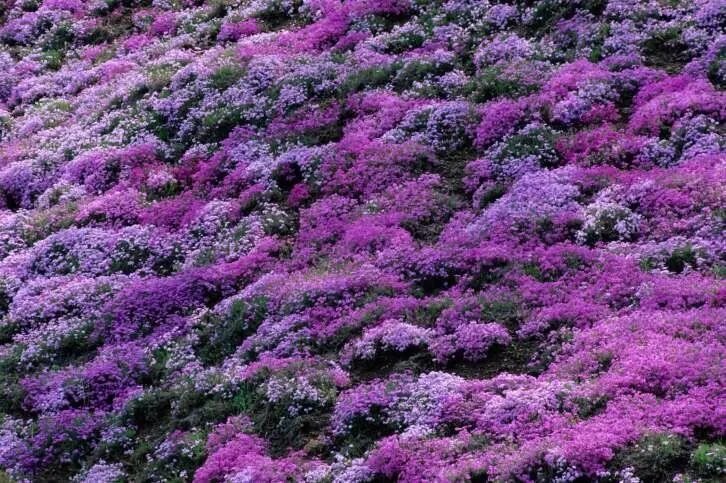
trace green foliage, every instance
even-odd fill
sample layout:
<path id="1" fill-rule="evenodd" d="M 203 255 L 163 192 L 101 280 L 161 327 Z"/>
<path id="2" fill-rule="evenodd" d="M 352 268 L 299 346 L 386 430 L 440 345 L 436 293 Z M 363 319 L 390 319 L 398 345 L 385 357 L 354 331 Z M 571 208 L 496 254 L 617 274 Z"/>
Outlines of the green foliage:
<path id="1" fill-rule="evenodd" d="M 499 68 L 495 67 L 488 67 L 477 74 L 477 76 L 471 80 L 464 90 L 465 95 L 473 102 L 480 103 L 501 97 L 508 97 L 513 98 L 525 95 L 535 91 L 537 86 L 525 83 L 519 80 L 508 77 L 503 74 Z"/>
<path id="2" fill-rule="evenodd" d="M 480 198 L 480 203 L 482 207 L 484 207 L 494 202 L 503 196 L 507 191 L 507 187 L 502 184 L 496 184 L 483 193 L 483 194 Z"/>
<path id="3" fill-rule="evenodd" d="M 202 392 L 194 391 L 191 388 L 180 393 L 174 402 L 174 409 L 172 414 L 175 427 L 187 430 L 198 427 L 204 427 L 206 424 L 217 423 L 225 420 L 229 415 L 237 413 L 237 409 L 229 398 L 212 397 Z"/>
<path id="4" fill-rule="evenodd" d="M 144 7 L 150 7 L 154 0 L 105 0 L 111 5 L 118 5 L 120 2 L 120 5 L 127 8 Z"/>
<path id="5" fill-rule="evenodd" d="M 63 50 L 69 47 L 74 40 L 75 37 L 72 24 L 64 22 L 59 24 L 42 45 L 43 50 Z"/>
<path id="6" fill-rule="evenodd" d="M 192 384 L 182 384 L 169 389 L 150 389 L 127 405 L 122 413 L 120 423 L 131 427 L 129 436 L 134 436 L 137 442 L 129 458 L 131 471 L 129 481 L 156 481 L 160 478 L 164 481 L 185 481 L 177 479 L 179 474 L 184 470 L 190 475 L 201 465 L 206 457 L 205 445 L 208 431 L 215 425 L 226 420 L 229 416 L 241 413 L 245 409 L 238 405 L 237 398 L 232 398 L 227 395 L 217 394 L 212 395 L 196 389 Z M 164 458 L 149 458 L 174 431 L 182 431 L 178 449 L 171 451 L 171 455 Z M 112 460 L 119 456 L 121 449 L 109 444 L 101 448 L 105 458 Z M 158 363 L 162 363 L 169 355 L 162 352 L 158 356 Z"/>
<path id="7" fill-rule="evenodd" d="M 717 89 L 722 90 L 726 89 L 726 76 L 723 75 L 726 70 L 723 65 L 726 64 L 726 47 L 722 47 L 719 51 L 715 59 L 708 66 L 707 74 L 709 79 Z"/>
<path id="8" fill-rule="evenodd" d="M 482 300 L 480 307 L 480 315 L 482 320 L 488 322 L 497 322 L 511 329 L 517 328 L 523 317 L 523 311 L 520 303 L 512 298 L 503 298 L 496 300 Z"/>
<path id="9" fill-rule="evenodd" d="M 396 426 L 387 422 L 379 406 L 372 406 L 364 416 L 357 415 L 349 421 L 344 434 L 337 440 L 337 445 L 343 449 L 345 455 L 351 458 L 356 458 L 361 456 L 375 444 L 380 439 L 392 434 L 397 430 Z"/>
<path id="10" fill-rule="evenodd" d="M 160 275 L 169 275 L 175 271 L 183 260 L 183 255 L 180 248 L 178 246 L 174 246 L 172 250 L 165 255 L 155 260 L 152 266 L 154 272 Z"/>
<path id="11" fill-rule="evenodd" d="M 55 29 L 48 33 L 46 40 L 41 45 L 41 57 L 46 67 L 52 70 L 58 70 L 63 64 L 65 60 L 67 51 L 72 44 L 75 38 L 72 25 L 66 21 L 56 26 Z"/>
<path id="12" fill-rule="evenodd" d="M 160 187 L 155 188 L 146 190 L 146 201 L 156 201 L 168 198 L 174 197 L 182 191 L 183 187 L 178 183 L 172 181 L 172 182 L 167 183 Z"/>
<path id="13" fill-rule="evenodd" d="M 205 445 L 206 431 L 193 431 L 178 437 L 180 441 L 175 441 L 176 445 L 168 450 L 171 454 L 162 458 L 149 458 L 159 447 L 163 440 L 150 441 L 148 440 L 136 447 L 131 456 L 133 463 L 130 468 L 128 481 L 162 481 L 172 483 L 183 483 L 189 480 L 180 476 L 184 474 L 193 475 L 194 471 L 203 463 L 207 455 Z"/>
<path id="14" fill-rule="evenodd" d="M 4 320 L 0 325 L 0 344 L 6 344 L 11 342 L 14 335 L 18 332 L 19 328 L 16 324 Z"/>
<path id="15" fill-rule="evenodd" d="M 213 142 L 217 142 L 227 137 L 234 128 L 242 122 L 242 115 L 238 107 L 232 106 L 228 106 L 218 108 L 212 111 L 203 118 L 202 123 L 203 129 L 200 135 Z"/>
<path id="16" fill-rule="evenodd" d="M 89 32 L 84 35 L 82 39 L 85 43 L 94 45 L 98 45 L 106 43 L 109 43 L 113 41 L 113 32 L 106 28 L 100 26 L 93 29 Z"/>
<path id="17" fill-rule="evenodd" d="M 603 23 L 598 29 L 595 35 L 591 40 L 590 45 L 591 50 L 588 59 L 592 62 L 598 62 L 602 60 L 603 56 L 603 49 L 605 40 L 610 36 L 610 27 L 609 23 Z"/>
<path id="18" fill-rule="evenodd" d="M 586 226 L 583 231 L 584 235 L 584 241 L 588 246 L 593 246 L 599 241 L 607 243 L 623 239 L 631 239 L 635 236 L 635 232 L 620 231 L 619 227 L 621 223 L 625 225 L 633 216 L 632 212 L 628 209 L 623 207 L 611 207 L 597 213 L 592 223 Z"/>
<path id="19" fill-rule="evenodd" d="M 548 168 L 555 167 L 558 160 L 558 156 L 555 149 L 556 133 L 551 129 L 547 127 L 538 127 L 529 131 L 509 137 L 504 148 L 500 154 L 501 158 L 522 158 L 530 156 L 534 156 L 540 159 L 540 164 L 544 167 Z"/>
<path id="20" fill-rule="evenodd" d="M 452 306 L 453 303 L 451 299 L 444 297 L 446 298 L 434 299 L 429 301 L 423 305 L 406 312 L 405 317 L 406 321 L 422 327 L 433 327 L 435 324 L 438 318 L 444 310 Z"/>
<path id="21" fill-rule="evenodd" d="M 722 442 L 710 443 L 712 444 L 704 443 L 700 444 L 691 455 L 690 463 L 693 470 L 699 477 L 716 479 L 726 477 L 726 446 Z"/>
<path id="22" fill-rule="evenodd" d="M 150 114 L 146 129 L 151 132 L 165 142 L 171 141 L 174 136 L 174 130 L 167 122 L 162 115 L 154 112 Z M 112 131 L 115 126 L 110 126 Z"/>
<path id="23" fill-rule="evenodd" d="M 288 141 L 295 142 L 308 146 L 316 146 L 326 144 L 330 142 L 335 142 L 340 140 L 343 134 L 343 123 L 339 122 L 334 122 L 329 125 L 310 130 L 301 135 L 293 136 L 285 139 Z"/>
<path id="24" fill-rule="evenodd" d="M 577 415 L 582 418 L 586 419 L 597 415 L 604 411 L 607 406 L 608 398 L 603 396 L 597 397 L 585 398 L 586 397 L 575 398 L 572 402 L 576 405 L 577 411 Z"/>
<path id="25" fill-rule="evenodd" d="M 527 262 L 522 265 L 522 272 L 527 275 L 541 282 L 547 281 L 551 281 L 549 278 L 536 262 Z"/>
<path id="26" fill-rule="evenodd" d="M 538 375 L 544 371 L 551 360 L 547 359 L 542 361 L 535 359 L 543 354 L 543 349 L 537 341 L 530 340 L 514 341 L 506 346 L 496 345 L 489 350 L 485 359 L 473 362 L 464 360 L 452 359 L 452 364 L 447 369 L 465 378 L 492 378 L 502 373 Z"/>
<path id="27" fill-rule="evenodd" d="M 372 67 L 355 72 L 345 79 L 340 89 L 343 98 L 349 94 L 363 90 L 384 86 L 393 79 L 400 65 L 395 63 L 390 65 L 381 67 Z"/>
<path id="28" fill-rule="evenodd" d="M 642 50 L 644 54 L 646 64 L 652 66 L 664 69 L 670 72 L 676 72 L 691 59 L 688 53 L 688 47 L 682 39 L 682 28 L 677 26 L 654 32 L 642 45 Z"/>
<path id="29" fill-rule="evenodd" d="M 273 0 L 266 3 L 264 10 L 257 14 L 257 18 L 264 23 L 267 28 L 271 30 L 279 29 L 294 21 L 296 18 L 301 16 L 295 15 L 302 3 L 300 0 L 294 0 L 287 2 L 280 0 Z"/>
<path id="30" fill-rule="evenodd" d="M 419 47 L 424 43 L 425 39 L 423 30 L 416 29 L 412 29 L 403 32 L 396 37 L 389 39 L 385 44 L 385 52 L 392 54 L 400 54 Z"/>
<path id="31" fill-rule="evenodd" d="M 20 385 L 20 377 L 19 372 L 20 358 L 23 348 L 15 346 L 14 350 L 0 358 L 0 415 L 7 414 L 16 415 L 22 412 L 22 404 L 24 397 L 24 391 Z"/>
<path id="32" fill-rule="evenodd" d="M 197 329 L 199 340 L 196 346 L 196 351 L 204 364 L 217 364 L 233 353 L 244 339 L 254 332 L 267 314 L 267 299 L 263 297 L 258 297 L 250 300 L 237 300 L 232 303 L 228 314 L 224 316 L 209 314 L 205 316 L 201 324 Z"/>
<path id="33" fill-rule="evenodd" d="M 0 279 L 0 321 L 4 316 L 8 310 L 12 301 L 13 296 L 5 280 Z M 2 343 L 2 334 L 0 337 L 0 343 Z M 1 334 L 2 328 L 1 330 L 2 325 L 0 325 L 0 334 Z"/>
<path id="34" fill-rule="evenodd" d="M 531 19 L 527 25 L 527 32 L 532 35 L 543 35 L 553 29 L 559 21 L 571 18 L 575 13 L 578 7 L 581 7 L 596 15 L 600 15 L 604 10 L 607 5 L 607 0 L 586 0 L 582 2 L 577 2 L 569 0 L 545 0 L 536 3 L 533 11 L 529 17 Z"/>
<path id="35" fill-rule="evenodd" d="M 159 65 L 155 65 L 149 68 L 146 73 L 146 79 L 147 77 L 145 88 L 142 92 L 135 93 L 136 96 L 142 96 L 149 92 L 158 92 L 163 90 L 169 83 L 173 75 L 176 71 L 176 67 L 172 64 L 161 64 Z"/>
<path id="36" fill-rule="evenodd" d="M 53 49 L 44 50 L 41 56 L 43 62 L 48 69 L 53 70 L 58 70 L 62 66 L 65 59 L 65 52 L 61 50 Z"/>
<path id="37" fill-rule="evenodd" d="M 238 64 L 233 63 L 220 66 L 210 77 L 209 80 L 212 87 L 219 90 L 225 90 L 233 85 L 245 75 L 246 69 Z"/>
<path id="38" fill-rule="evenodd" d="M 163 378 L 167 372 L 166 366 L 171 356 L 170 351 L 164 348 L 158 348 L 153 351 L 152 352 L 149 363 L 147 373 L 142 381 L 150 384 Z"/>
<path id="39" fill-rule="evenodd" d="M 39 8 L 40 4 L 39 0 L 26 0 L 20 3 L 21 9 L 25 12 L 33 12 L 37 10 Z"/>
<path id="40" fill-rule="evenodd" d="M 174 396 L 171 392 L 160 390 L 149 390 L 129 403 L 124 409 L 123 415 L 123 419 L 132 423 L 137 427 L 142 428 L 151 427 L 163 421 L 168 415 L 171 409 Z"/>
<path id="41" fill-rule="evenodd" d="M 96 338 L 92 337 L 93 326 L 89 323 L 84 325 L 62 337 L 58 344 L 57 349 L 48 354 L 48 358 L 52 361 L 55 366 L 62 367 L 74 363 L 81 363 L 88 360 L 89 357 L 97 347 L 100 341 Z"/>
<path id="42" fill-rule="evenodd" d="M 686 246 L 675 249 L 666 260 L 666 266 L 670 272 L 681 273 L 688 266 L 695 268 L 696 264 L 696 253 L 691 245 L 686 245 Z"/>
<path id="43" fill-rule="evenodd" d="M 318 389 L 323 399 L 315 402 L 303 402 L 294 400 L 291 394 L 284 395 L 273 401 L 269 400 L 260 381 L 267 380 L 270 375 L 264 370 L 252 380 L 246 381 L 240 386 L 232 400 L 232 406 L 235 412 L 247 414 L 252 421 L 255 432 L 268 440 L 270 444 L 269 449 L 271 455 L 279 456 L 287 452 L 290 448 L 297 449 L 301 448 L 325 428 L 329 422 L 331 405 L 335 398 L 337 391 L 331 380 L 321 378 L 310 381 Z M 292 406 L 298 409 L 291 410 Z"/>
<path id="44" fill-rule="evenodd" d="M 110 273 L 118 273 L 129 274 L 133 272 L 143 265 L 149 257 L 151 253 L 147 247 L 133 244 L 126 240 L 120 240 L 116 246 L 116 254 L 112 259 L 109 268 Z"/>
<path id="45" fill-rule="evenodd" d="M 208 11 L 207 9 L 206 19 L 209 20 L 217 19 L 225 17 L 227 15 L 228 9 L 225 0 L 212 0 L 209 4 Z"/>
<path id="46" fill-rule="evenodd" d="M 452 213 L 461 207 L 462 202 L 459 196 L 452 194 L 438 192 L 433 195 L 436 202 L 436 210 L 429 215 L 425 217 L 413 220 L 406 220 L 401 223 L 401 227 L 407 230 L 416 241 L 425 244 L 433 244 L 437 241 Z"/>
<path id="47" fill-rule="evenodd" d="M 633 468 L 635 475 L 643 481 L 654 482 L 672 481 L 673 476 L 683 470 L 687 465 L 690 453 L 687 442 L 679 435 L 657 433 L 646 435 L 633 445 L 620 452 L 614 460 L 616 468 Z"/>
<path id="48" fill-rule="evenodd" d="M 402 67 L 398 71 L 392 81 L 394 88 L 398 91 L 403 91 L 412 87 L 415 82 L 422 81 L 428 77 L 442 74 L 448 69 L 444 66 L 438 65 L 434 63 L 421 61 L 417 61 L 408 62 Z"/>

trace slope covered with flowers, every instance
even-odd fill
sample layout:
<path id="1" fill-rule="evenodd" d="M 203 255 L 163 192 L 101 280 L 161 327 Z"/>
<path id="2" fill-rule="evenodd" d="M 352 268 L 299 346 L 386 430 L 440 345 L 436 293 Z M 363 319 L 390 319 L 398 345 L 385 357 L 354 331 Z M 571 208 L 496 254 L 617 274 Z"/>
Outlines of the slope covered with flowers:
<path id="1" fill-rule="evenodd" d="M 13 481 L 157 482 L 614 481 L 718 481 L 726 473 L 726 238 L 726 35 L 726 4 L 719 0 L 509 0 L 5 0 L 0 7 L 0 466 Z"/>

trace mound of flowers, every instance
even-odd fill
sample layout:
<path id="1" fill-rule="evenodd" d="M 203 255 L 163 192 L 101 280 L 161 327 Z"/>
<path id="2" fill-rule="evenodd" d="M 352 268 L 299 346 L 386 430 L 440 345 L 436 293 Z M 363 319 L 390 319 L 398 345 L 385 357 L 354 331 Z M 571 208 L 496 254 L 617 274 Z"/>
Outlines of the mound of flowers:
<path id="1" fill-rule="evenodd" d="M 10 0 L 0 3 L 0 479 L 21 482 L 274 482 L 721 481 L 726 474 L 726 286 L 726 4 L 719 0 L 89 0 Z"/>

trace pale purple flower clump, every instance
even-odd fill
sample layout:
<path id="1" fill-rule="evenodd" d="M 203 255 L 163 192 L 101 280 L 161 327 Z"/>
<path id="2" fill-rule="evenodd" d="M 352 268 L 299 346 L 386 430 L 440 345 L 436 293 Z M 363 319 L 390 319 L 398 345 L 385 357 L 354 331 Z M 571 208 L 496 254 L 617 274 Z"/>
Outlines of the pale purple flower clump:
<path id="1" fill-rule="evenodd" d="M 450 337 L 437 341 L 437 345 L 434 349 L 437 358 L 444 359 L 460 351 L 464 359 L 469 360 L 480 360 L 485 358 L 489 349 L 496 345 L 506 345 L 511 342 L 511 337 L 505 328 L 498 324 L 493 323 L 487 324 L 470 323 L 460 325 Z"/>
<path id="2" fill-rule="evenodd" d="M 117 483 L 123 480 L 126 475 L 120 464 L 108 464 L 103 461 L 101 461 L 90 468 L 83 477 L 77 480 L 78 482 L 85 483 L 97 482 L 100 483 Z"/>
<path id="3" fill-rule="evenodd" d="M 534 54 L 534 49 L 531 43 L 526 39 L 520 37 L 515 34 L 501 35 L 482 44 L 475 55 L 475 62 L 480 67 L 486 67 L 500 63 L 513 61 L 523 59 L 530 57 Z"/>
<path id="4" fill-rule="evenodd" d="M 430 338 L 429 330 L 395 320 L 388 320 L 383 322 L 379 325 L 366 331 L 361 339 L 353 343 L 350 348 L 350 360 L 360 359 L 364 360 L 369 359 L 374 359 L 379 351 L 381 352 L 388 351 L 401 352 L 410 349 L 427 345 Z"/>
<path id="5" fill-rule="evenodd" d="M 488 229 L 503 225 L 512 227 L 531 226 L 539 218 L 560 214 L 575 213 L 579 212 L 580 206 L 577 202 L 578 188 L 567 179 L 567 167 L 561 170 L 536 172 L 526 174 L 514 184 L 509 192 L 485 211 L 480 219 L 474 223 L 471 229 L 476 231 Z"/>

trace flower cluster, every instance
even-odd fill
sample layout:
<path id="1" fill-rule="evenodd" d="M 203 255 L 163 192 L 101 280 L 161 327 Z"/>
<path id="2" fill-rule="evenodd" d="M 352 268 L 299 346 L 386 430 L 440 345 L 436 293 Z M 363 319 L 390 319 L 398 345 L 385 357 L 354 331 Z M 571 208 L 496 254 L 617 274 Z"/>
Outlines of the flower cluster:
<path id="1" fill-rule="evenodd" d="M 725 216 L 726 196 L 726 11 L 723 1 L 515 0 L 0 0 L 0 481 L 148 482 L 585 481 L 719 481 L 724 477 L 726 268 Z"/>

